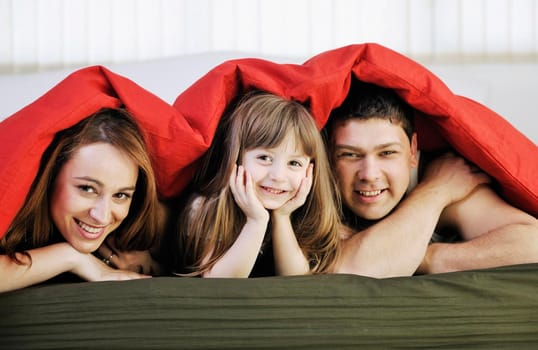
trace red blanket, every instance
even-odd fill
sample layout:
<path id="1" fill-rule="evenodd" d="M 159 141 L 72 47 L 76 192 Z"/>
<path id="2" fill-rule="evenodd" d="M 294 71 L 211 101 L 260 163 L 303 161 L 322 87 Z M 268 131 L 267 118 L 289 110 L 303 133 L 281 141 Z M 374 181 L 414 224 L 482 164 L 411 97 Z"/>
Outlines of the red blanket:
<path id="1" fill-rule="evenodd" d="M 0 150 L 0 212 L 0 238 L 4 235 L 11 221 L 23 203 L 38 169 L 41 156 L 52 140 L 56 132 L 70 126 L 103 107 L 116 107 L 123 105 L 135 116 L 144 131 L 155 169 L 160 193 L 167 198 L 179 194 L 192 176 L 194 169 L 192 165 L 195 160 L 207 147 L 199 135 L 172 106 L 142 88 L 133 82 L 102 67 L 89 67 L 73 73 L 37 100 L 0 123 L 0 139 L 2 143 Z"/>
<path id="2" fill-rule="evenodd" d="M 177 196 L 193 176 L 197 160 L 210 144 L 217 124 L 224 110 L 236 95 L 250 88 L 262 89 L 289 98 L 297 99 L 309 106 L 320 129 L 325 123 L 331 110 L 340 104 L 346 96 L 353 76 L 363 81 L 395 89 L 401 97 L 418 110 L 417 127 L 421 148 L 430 150 L 450 146 L 496 179 L 501 195 L 510 202 L 537 217 L 538 213 L 538 154 L 536 145 L 497 114 L 480 104 L 452 93 L 435 75 L 419 64 L 391 50 L 375 44 L 348 46 L 320 54 L 301 65 L 279 64 L 257 59 L 244 59 L 228 61 L 214 68 L 180 95 L 172 106 L 163 101 L 129 80 L 101 67 L 86 68 L 72 74 L 42 97 L 0 124 L 0 138 L 3 144 L 0 150 L 0 204 L 0 237 L 4 233 L 23 201 L 36 174 L 41 155 L 56 132 L 69 126 L 102 107 L 125 105 L 133 114 L 144 130 L 154 162 L 160 192 L 165 197 Z"/>

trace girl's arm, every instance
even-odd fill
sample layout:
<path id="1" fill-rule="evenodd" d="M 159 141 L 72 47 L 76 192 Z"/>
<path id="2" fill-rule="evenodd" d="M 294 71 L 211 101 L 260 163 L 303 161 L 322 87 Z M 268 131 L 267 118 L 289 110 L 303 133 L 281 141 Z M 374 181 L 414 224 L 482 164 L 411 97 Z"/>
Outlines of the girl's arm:
<path id="1" fill-rule="evenodd" d="M 251 176 L 245 172 L 243 166 L 236 166 L 232 172 L 229 183 L 235 201 L 247 218 L 246 222 L 241 231 L 238 237 L 229 250 L 215 263 L 211 269 L 203 274 L 203 277 L 248 277 L 255 263 L 265 235 L 269 218 L 269 214 L 257 197 L 254 188 Z"/>
<path id="2" fill-rule="evenodd" d="M 268 220 L 264 220 L 256 221 L 247 219 L 246 223 L 243 227 L 237 239 L 227 252 L 215 263 L 211 269 L 203 274 L 203 277 L 216 277 L 239 278 L 247 278 L 250 274 L 255 263 L 262 244 L 267 225 Z"/>
<path id="3" fill-rule="evenodd" d="M 302 250 L 298 242 L 290 220 L 290 214 L 304 204 L 309 193 L 312 185 L 313 164 L 310 164 L 307 171 L 307 175 L 303 180 L 295 196 L 291 199 L 283 206 L 277 209 L 272 211 L 272 230 L 273 250 L 275 261 L 275 267 L 277 275 L 299 275 L 308 274 L 310 271 L 309 263 Z"/>
<path id="4" fill-rule="evenodd" d="M 108 266 L 91 254 L 80 253 L 69 244 L 65 242 L 51 245 L 27 251 L 32 259 L 32 264 L 18 264 L 6 255 L 0 255 L 0 274 L 2 278 L 0 282 L 0 292 L 4 292 L 19 289 L 43 282 L 65 272 L 71 272 L 85 280 L 90 281 L 123 280 L 149 277 L 128 271 L 116 270 Z M 24 262 L 29 262 L 28 257 L 18 253 L 18 257 Z"/>

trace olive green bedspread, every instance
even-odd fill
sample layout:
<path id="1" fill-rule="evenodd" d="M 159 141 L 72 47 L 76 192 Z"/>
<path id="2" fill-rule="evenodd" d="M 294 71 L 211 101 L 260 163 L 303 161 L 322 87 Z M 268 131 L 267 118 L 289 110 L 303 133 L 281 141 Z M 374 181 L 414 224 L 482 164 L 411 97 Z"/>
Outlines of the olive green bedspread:
<path id="1" fill-rule="evenodd" d="M 379 280 L 357 276 L 343 275 L 256 278 L 252 279 L 210 279 L 165 277 L 121 282 L 75 283 L 37 286 L 0 295 L 0 349 L 81 349 L 85 348 L 108 349 L 314 349 L 318 348 L 339 349 L 380 348 L 515 349 L 538 347 L 538 263 L 486 270 Z"/>

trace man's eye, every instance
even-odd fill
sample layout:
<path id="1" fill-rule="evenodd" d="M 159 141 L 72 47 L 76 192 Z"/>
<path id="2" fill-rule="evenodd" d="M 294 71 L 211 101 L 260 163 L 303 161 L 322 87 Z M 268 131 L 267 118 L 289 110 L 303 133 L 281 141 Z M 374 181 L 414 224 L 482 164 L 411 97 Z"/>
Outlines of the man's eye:
<path id="1" fill-rule="evenodd" d="M 390 156 L 397 153 L 398 152 L 391 150 L 387 150 L 389 151 L 385 151 L 381 152 L 381 155 L 384 156 Z"/>
<path id="2" fill-rule="evenodd" d="M 338 153 L 337 156 L 339 158 L 357 158 L 360 156 L 356 153 L 348 152 L 340 152 L 342 153 Z"/>

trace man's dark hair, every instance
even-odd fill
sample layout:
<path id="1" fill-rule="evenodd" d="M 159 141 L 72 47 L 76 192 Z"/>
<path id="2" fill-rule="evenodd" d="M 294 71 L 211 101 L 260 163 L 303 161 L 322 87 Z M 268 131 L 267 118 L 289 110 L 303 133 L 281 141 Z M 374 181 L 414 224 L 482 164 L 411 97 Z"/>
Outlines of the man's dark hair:
<path id="1" fill-rule="evenodd" d="M 335 124 L 356 118 L 365 120 L 373 118 L 388 119 L 391 123 L 400 125 L 404 130 L 410 141 L 414 131 L 414 114 L 413 109 L 398 96 L 394 90 L 363 82 L 354 79 L 351 85 L 349 94 L 344 101 L 341 106 L 332 111 L 326 126 L 327 137 L 331 135 Z"/>

